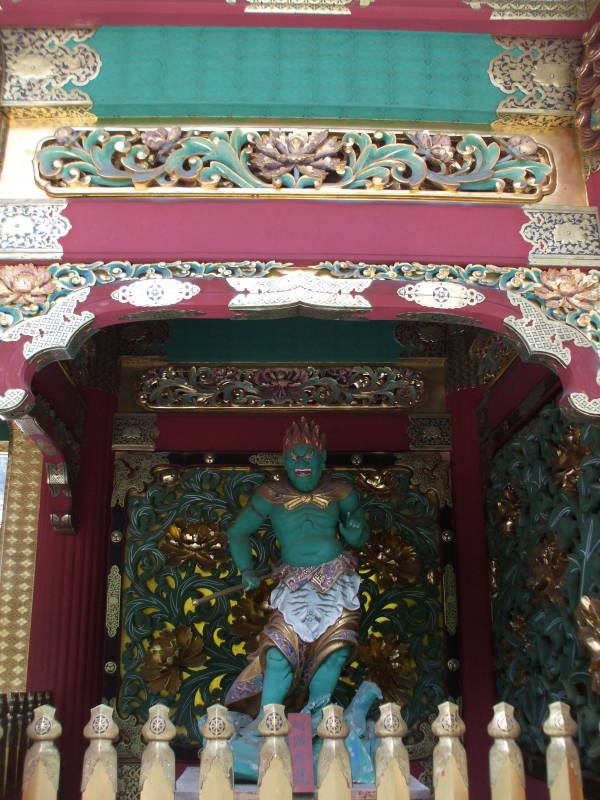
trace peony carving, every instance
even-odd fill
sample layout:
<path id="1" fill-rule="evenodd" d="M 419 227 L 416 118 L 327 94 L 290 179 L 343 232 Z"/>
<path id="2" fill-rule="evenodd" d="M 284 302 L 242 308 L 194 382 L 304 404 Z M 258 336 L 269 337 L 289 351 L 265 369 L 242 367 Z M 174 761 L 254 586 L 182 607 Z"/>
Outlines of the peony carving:
<path id="1" fill-rule="evenodd" d="M 37 309 L 40 304 L 44 304 L 52 293 L 57 288 L 55 282 L 47 268 L 34 266 L 33 264 L 25 264 L 21 265 L 0 266 L 0 302 L 4 305 L 20 305 Z"/>
<path id="2" fill-rule="evenodd" d="M 540 278 L 541 286 L 534 289 L 536 295 L 545 301 L 547 308 L 561 311 L 565 314 L 581 310 L 586 311 L 594 310 L 600 297 L 600 281 L 597 275 L 577 269 L 563 267 L 559 269 L 552 268 L 540 271 Z"/>

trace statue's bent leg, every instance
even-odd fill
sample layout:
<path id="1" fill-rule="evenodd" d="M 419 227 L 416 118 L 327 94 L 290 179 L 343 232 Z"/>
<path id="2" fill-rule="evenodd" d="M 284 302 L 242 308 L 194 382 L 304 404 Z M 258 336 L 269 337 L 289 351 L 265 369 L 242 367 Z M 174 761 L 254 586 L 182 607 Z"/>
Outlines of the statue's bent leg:
<path id="1" fill-rule="evenodd" d="M 281 651 L 275 647 L 270 647 L 267 651 L 265 657 L 265 668 L 263 689 L 261 702 L 263 706 L 269 703 L 279 703 L 283 704 L 292 684 L 293 677 L 293 673 L 291 665 Z"/>
<path id="2" fill-rule="evenodd" d="M 316 670 L 309 684 L 309 703 L 324 695 L 332 695 L 342 670 L 352 651 L 351 647 L 346 646 L 335 651 L 326 657 Z"/>

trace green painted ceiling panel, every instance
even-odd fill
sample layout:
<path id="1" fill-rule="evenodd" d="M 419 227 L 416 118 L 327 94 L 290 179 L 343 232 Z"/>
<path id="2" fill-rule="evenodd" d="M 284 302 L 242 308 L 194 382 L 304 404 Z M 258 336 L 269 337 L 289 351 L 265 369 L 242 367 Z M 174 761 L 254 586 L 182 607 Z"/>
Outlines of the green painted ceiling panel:
<path id="1" fill-rule="evenodd" d="M 101 118 L 129 116 L 209 116 L 385 118 L 403 120 L 478 123 L 491 123 L 503 94 L 491 84 L 487 72 L 489 61 L 501 51 L 490 35 L 429 32 L 268 28 L 112 27 L 99 29 L 89 42 L 101 55 L 103 65 L 99 76 L 84 88 L 93 99 L 95 113 Z"/>
<path id="2" fill-rule="evenodd" d="M 190 319 L 174 320 L 169 321 L 171 333 L 166 346 L 166 359 L 172 362 L 224 363 L 247 362 L 269 363 L 294 362 L 390 362 L 398 359 L 402 348 L 394 338 L 396 323 L 387 321 L 338 321 L 303 318 L 286 318 L 274 320 L 197 320 Z"/>

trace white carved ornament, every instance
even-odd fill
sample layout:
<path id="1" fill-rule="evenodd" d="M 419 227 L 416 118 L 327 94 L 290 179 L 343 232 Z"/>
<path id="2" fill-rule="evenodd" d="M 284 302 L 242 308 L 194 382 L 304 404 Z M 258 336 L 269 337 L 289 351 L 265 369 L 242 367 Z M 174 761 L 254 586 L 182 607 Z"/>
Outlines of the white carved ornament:
<path id="1" fill-rule="evenodd" d="M 77 304 L 86 300 L 89 294 L 89 288 L 84 288 L 58 299 L 47 313 L 33 318 L 24 319 L 13 327 L 0 333 L 0 341 L 11 342 L 18 341 L 21 336 L 31 337 L 31 341 L 25 343 L 23 347 L 23 354 L 28 361 L 48 352 L 58 352 L 64 358 L 70 358 L 69 346 L 76 334 L 89 325 L 94 319 L 94 315 L 91 311 L 74 312 Z"/>
<path id="2" fill-rule="evenodd" d="M 15 259 L 43 258 L 41 259 L 62 258 L 64 250 L 58 240 L 67 234 L 71 228 L 71 222 L 61 214 L 67 206 L 67 202 L 63 200 L 42 202 L 32 201 L 0 203 L 0 252 L 4 258 L 8 256 Z"/>
<path id="3" fill-rule="evenodd" d="M 27 396 L 26 390 L 20 389 L 9 389 L 4 392 L 4 394 L 0 395 L 0 415 L 3 411 L 5 413 L 16 409 L 23 404 Z"/>
<path id="4" fill-rule="evenodd" d="M 316 308 L 369 310 L 372 306 L 367 299 L 355 293 L 361 293 L 371 285 L 371 280 L 353 279 L 343 280 L 326 276 L 318 277 L 300 270 L 278 277 L 275 281 L 271 278 L 228 278 L 227 283 L 239 293 L 229 302 L 229 308 L 237 310 L 262 309 L 303 305 Z"/>
<path id="5" fill-rule="evenodd" d="M 504 319 L 505 326 L 517 334 L 526 347 L 528 352 L 533 355 L 549 357 L 557 361 L 562 367 L 567 367 L 571 360 L 571 352 L 563 343 L 572 342 L 579 347 L 591 347 L 591 343 L 583 333 L 565 323 L 549 319 L 541 308 L 531 301 L 516 293 L 509 291 L 507 295 L 511 304 L 520 308 L 523 317 L 519 319 L 512 314 Z"/>
<path id="6" fill-rule="evenodd" d="M 600 398 L 594 398 L 591 401 L 586 393 L 576 392 L 568 395 L 568 401 L 575 410 L 587 417 L 600 417 Z"/>
<path id="7" fill-rule="evenodd" d="M 135 282 L 122 286 L 111 293 L 111 297 L 116 301 L 139 307 L 147 307 L 170 306 L 192 298 L 200 292 L 200 287 L 187 281 L 183 281 L 173 278 L 153 278 Z"/>
<path id="8" fill-rule="evenodd" d="M 485 296 L 476 290 L 460 284 L 438 281 L 419 281 L 421 282 L 406 284 L 397 290 L 398 295 L 409 302 L 414 302 L 420 306 L 439 309 L 456 309 L 479 304 L 485 300 Z"/>

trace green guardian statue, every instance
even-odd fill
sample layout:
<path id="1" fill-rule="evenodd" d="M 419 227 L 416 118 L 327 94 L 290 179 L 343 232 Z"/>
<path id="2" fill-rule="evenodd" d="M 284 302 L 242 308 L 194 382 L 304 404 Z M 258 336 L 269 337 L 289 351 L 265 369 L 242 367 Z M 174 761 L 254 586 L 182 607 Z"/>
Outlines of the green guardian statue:
<path id="1" fill-rule="evenodd" d="M 292 692 L 300 698 L 308 692 L 308 704 L 333 693 L 343 667 L 358 641 L 359 607 L 358 593 L 360 581 L 354 558 L 346 550 L 347 546 L 360 547 L 368 541 L 369 533 L 357 492 L 350 481 L 323 473 L 326 457 L 324 437 L 317 425 L 303 418 L 288 429 L 282 442 L 286 475 L 275 475 L 260 486 L 227 532 L 232 557 L 248 590 L 259 586 L 260 580 L 254 570 L 250 537 L 269 517 L 281 550 L 282 562 L 274 572 L 279 582 L 270 595 L 271 613 L 259 637 L 258 647 L 228 692 L 224 703 L 232 707 L 241 706 L 253 713 L 266 703 L 284 703 Z"/>

